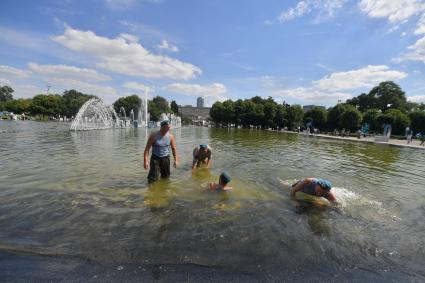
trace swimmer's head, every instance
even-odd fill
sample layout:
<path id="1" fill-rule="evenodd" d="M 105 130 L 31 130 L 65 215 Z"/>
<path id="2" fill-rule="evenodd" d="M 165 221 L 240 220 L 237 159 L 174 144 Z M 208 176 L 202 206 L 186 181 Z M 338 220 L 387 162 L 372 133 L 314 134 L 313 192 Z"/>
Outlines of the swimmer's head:
<path id="1" fill-rule="evenodd" d="M 223 185 L 227 185 L 231 180 L 231 179 L 230 175 L 226 172 L 222 172 L 220 175 L 219 182 Z"/>
<path id="2" fill-rule="evenodd" d="M 329 181 L 322 179 L 317 179 L 316 183 L 323 189 L 327 191 L 330 191 L 332 187 L 331 181 L 330 183 Z"/>

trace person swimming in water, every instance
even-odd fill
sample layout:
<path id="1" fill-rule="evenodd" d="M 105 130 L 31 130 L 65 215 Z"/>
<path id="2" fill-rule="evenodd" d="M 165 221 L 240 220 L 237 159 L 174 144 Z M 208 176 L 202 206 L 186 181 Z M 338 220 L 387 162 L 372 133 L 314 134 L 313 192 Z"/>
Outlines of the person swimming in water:
<path id="1" fill-rule="evenodd" d="M 220 175 L 219 179 L 219 183 L 217 183 L 213 182 L 208 185 L 208 189 L 212 191 L 220 192 L 227 191 L 232 189 L 233 188 L 228 185 L 230 183 L 231 179 L 230 175 L 226 172 L 222 172 Z"/>
<path id="2" fill-rule="evenodd" d="M 331 192 L 332 184 L 328 181 L 323 179 L 313 178 L 306 178 L 299 181 L 292 185 L 290 192 L 291 197 L 295 197 L 296 192 L 300 191 L 307 194 L 320 197 L 323 197 L 330 201 L 333 204 L 338 204 L 335 195 Z"/>

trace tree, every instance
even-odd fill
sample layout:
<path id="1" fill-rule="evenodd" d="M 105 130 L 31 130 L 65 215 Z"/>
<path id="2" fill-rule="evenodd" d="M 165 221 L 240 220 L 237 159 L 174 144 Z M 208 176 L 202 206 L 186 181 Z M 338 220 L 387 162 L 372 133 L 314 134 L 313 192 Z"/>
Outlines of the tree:
<path id="1" fill-rule="evenodd" d="M 346 105 L 346 106 L 343 113 L 341 114 L 340 119 L 340 124 L 342 128 L 348 129 L 352 131 L 356 131 L 360 126 L 360 125 L 362 118 L 360 111 L 357 110 L 354 106 L 350 105 Z"/>
<path id="2" fill-rule="evenodd" d="M 223 118 L 224 108 L 222 103 L 218 101 L 213 104 L 211 109 L 210 110 L 210 116 L 213 122 L 214 121 L 215 123 L 219 123 L 223 122 Z"/>
<path id="3" fill-rule="evenodd" d="M 341 124 L 341 118 L 342 114 L 346 111 L 348 104 L 338 104 L 333 107 L 329 109 L 328 114 L 328 120 L 327 124 L 329 129 L 331 130 L 336 129 L 342 129 L 343 127 Z M 354 107 L 351 105 L 350 105 L 350 106 Z"/>
<path id="4" fill-rule="evenodd" d="M 296 104 L 295 105 L 291 105 L 288 109 L 287 107 L 287 114 L 286 116 L 288 121 L 288 125 L 289 129 L 293 129 L 294 130 L 302 125 L 303 117 L 303 110 L 301 106 Z"/>
<path id="5" fill-rule="evenodd" d="M 242 116 L 244 112 L 245 107 L 245 103 L 242 99 L 238 99 L 234 104 L 234 109 L 235 113 L 234 120 L 235 125 L 237 126 L 241 124 L 242 124 Z"/>
<path id="6" fill-rule="evenodd" d="M 13 99 L 13 95 L 11 94 L 15 91 L 12 88 L 6 85 L 1 87 L 0 88 L 0 102 L 5 102 L 9 101 Z"/>
<path id="7" fill-rule="evenodd" d="M 163 113 L 170 113 L 171 111 L 167 100 L 161 96 L 157 96 L 148 102 L 148 111 L 150 114 L 151 120 L 156 121 L 160 120 L 160 115 Z"/>
<path id="8" fill-rule="evenodd" d="M 274 118 L 274 122 L 276 126 L 282 128 L 286 126 L 288 126 L 287 112 L 287 108 L 286 104 L 284 105 L 280 105 L 280 104 L 276 106 L 276 113 Z"/>
<path id="9" fill-rule="evenodd" d="M 263 127 L 269 128 L 267 127 L 275 128 L 276 126 L 274 121 L 276 114 L 277 109 L 277 105 L 272 99 L 272 102 L 269 101 L 264 104 L 264 110 Z"/>
<path id="10" fill-rule="evenodd" d="M 30 108 L 30 112 L 33 114 L 38 114 L 44 116 L 56 116 L 60 114 L 62 109 L 62 96 L 61 96 L 57 94 L 51 94 L 47 95 L 39 94 L 41 95 L 37 95 L 32 99 L 32 103 Z"/>
<path id="11" fill-rule="evenodd" d="M 385 114 L 393 115 L 394 119 L 394 123 L 392 126 L 392 131 L 397 135 L 404 135 L 406 127 L 410 125 L 411 122 L 408 116 L 401 111 L 397 109 L 390 109 L 385 112 Z"/>
<path id="12" fill-rule="evenodd" d="M 87 101 L 92 98 L 95 98 L 96 96 L 85 94 L 77 91 L 73 89 L 69 90 L 65 90 L 62 97 L 63 102 L 62 109 L 62 115 L 64 115 L 68 117 L 76 116 L 76 115 L 83 104 Z"/>
<path id="13" fill-rule="evenodd" d="M 376 132 L 380 131 L 381 127 L 381 123 L 378 119 L 378 118 L 381 114 L 379 110 L 377 109 L 369 109 L 364 113 L 362 121 L 363 124 L 367 123 L 369 126 L 370 131 L 374 131 Z"/>
<path id="14" fill-rule="evenodd" d="M 170 104 L 170 107 L 172 112 L 177 115 L 178 113 L 178 106 L 176 102 L 177 101 L 172 100 Z"/>
<path id="15" fill-rule="evenodd" d="M 380 111 L 384 112 L 388 109 L 392 108 L 393 109 L 398 109 L 405 112 L 406 104 L 406 98 L 405 94 L 400 87 L 395 83 L 391 81 L 386 81 L 381 83 L 375 87 L 369 92 L 369 96 L 372 96 L 378 99 Z"/>
<path id="16" fill-rule="evenodd" d="M 425 112 L 423 111 L 417 111 L 413 112 L 408 115 L 411 121 L 411 127 L 412 129 L 415 133 L 420 132 L 420 133 L 425 134 Z"/>
<path id="17" fill-rule="evenodd" d="M 7 111 L 13 112 L 17 114 L 28 113 L 30 112 L 30 110 L 32 103 L 32 99 L 20 99 L 14 100 L 15 99 L 5 102 L 4 107 Z"/>
<path id="18" fill-rule="evenodd" d="M 113 105 L 114 108 L 117 113 L 119 113 L 122 106 L 124 108 L 126 115 L 128 117 L 133 109 L 134 117 L 137 117 L 139 111 L 141 106 L 141 99 L 136 95 L 132 95 L 130 96 L 122 97 L 115 101 Z"/>
<path id="19" fill-rule="evenodd" d="M 346 101 L 346 103 L 354 106 L 358 108 L 359 111 L 364 112 L 370 109 L 379 109 L 380 104 L 378 98 L 373 94 L 368 94 L 362 93 L 362 94 Z"/>
<path id="20" fill-rule="evenodd" d="M 325 128 L 326 127 L 327 117 L 327 111 L 319 107 L 313 107 L 311 110 L 307 111 L 304 115 L 304 122 L 306 122 L 308 118 L 311 118 L 312 119 L 313 127 L 317 128 L 321 130 Z"/>
<path id="21" fill-rule="evenodd" d="M 222 105 L 223 105 L 222 121 L 227 124 L 234 122 L 235 116 L 234 104 L 232 100 L 227 100 L 225 101 L 224 101 Z"/>

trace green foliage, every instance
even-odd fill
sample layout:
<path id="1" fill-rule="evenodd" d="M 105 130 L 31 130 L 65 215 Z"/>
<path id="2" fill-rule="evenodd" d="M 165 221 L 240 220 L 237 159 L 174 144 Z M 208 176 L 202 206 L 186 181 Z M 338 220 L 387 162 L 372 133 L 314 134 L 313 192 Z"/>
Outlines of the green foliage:
<path id="1" fill-rule="evenodd" d="M 5 85 L 0 87 L 0 102 L 6 102 L 12 100 L 13 100 L 13 95 L 11 94 L 15 91 L 9 86 Z"/>
<path id="2" fill-rule="evenodd" d="M 329 109 L 328 114 L 328 128 L 331 130 L 336 129 L 340 129 L 344 128 L 341 124 L 341 118 L 342 114 L 346 111 L 348 104 L 337 104 L 337 105 Z"/>
<path id="3" fill-rule="evenodd" d="M 411 127 L 412 129 L 415 133 L 419 132 L 423 134 L 425 134 L 425 112 L 423 111 L 416 111 L 414 112 L 408 114 L 410 115 L 408 115 L 411 121 Z"/>
<path id="4" fill-rule="evenodd" d="M 362 124 L 366 124 L 365 123 L 369 124 L 369 127 L 370 131 L 374 131 L 376 132 L 380 131 L 382 123 L 381 122 L 380 123 L 378 119 L 381 114 L 379 110 L 377 109 L 369 109 L 364 113 L 362 121 Z"/>
<path id="5" fill-rule="evenodd" d="M 291 129 L 295 130 L 297 128 L 302 126 L 303 119 L 303 115 L 304 115 L 302 107 L 300 105 L 294 104 L 296 105 L 291 105 L 291 106 L 287 108 L 287 113 L 286 115 L 288 123 L 288 128 Z"/>
<path id="6" fill-rule="evenodd" d="M 170 107 L 173 113 L 177 115 L 178 113 L 178 106 L 176 102 L 177 101 L 172 100 L 170 104 Z"/>
<path id="7" fill-rule="evenodd" d="M 62 113 L 62 107 L 63 103 L 62 96 L 61 96 L 57 94 L 51 94 L 47 95 L 39 94 L 41 95 L 37 95 L 32 99 L 32 103 L 29 110 L 30 110 L 31 114 L 37 115 L 38 114 L 44 116 L 55 116 L 61 113 Z"/>
<path id="8" fill-rule="evenodd" d="M 309 117 L 312 121 L 312 124 L 314 128 L 317 128 L 321 130 L 325 128 L 326 126 L 327 118 L 327 114 L 326 110 L 323 109 L 318 107 L 313 107 L 311 110 L 307 111 L 304 115 L 304 124 L 308 121 Z"/>
<path id="9" fill-rule="evenodd" d="M 141 106 L 141 99 L 136 95 L 132 95 L 130 96 L 122 97 L 117 100 L 112 104 L 114 108 L 117 113 L 121 113 L 120 112 L 121 107 L 123 107 L 125 111 L 127 118 L 130 114 L 132 109 L 136 119 Z"/>
<path id="10" fill-rule="evenodd" d="M 278 104 L 277 106 L 276 104 L 276 110 L 274 118 L 274 123 L 277 127 L 282 128 L 288 126 L 287 111 L 287 106 Z"/>
<path id="11" fill-rule="evenodd" d="M 170 113 L 171 111 L 168 102 L 165 98 L 158 96 L 157 96 L 148 102 L 148 112 L 150 113 L 150 117 L 152 121 L 158 121 L 162 113 Z"/>
<path id="12" fill-rule="evenodd" d="M 404 135 L 405 131 L 405 128 L 410 124 L 410 120 L 408 116 L 399 110 L 397 109 L 389 109 L 382 115 L 377 120 L 383 124 L 391 124 L 392 126 L 392 134 L 399 135 Z"/>
<path id="13" fill-rule="evenodd" d="M 210 110 L 210 116 L 212 120 L 216 123 L 221 123 L 224 121 L 222 120 L 223 114 L 223 110 L 224 108 L 222 103 L 218 101 L 213 104 L 211 109 Z"/>
<path id="14" fill-rule="evenodd" d="M 368 94 L 362 93 L 362 94 L 346 101 L 346 103 L 356 107 L 359 111 L 364 112 L 371 109 L 379 109 L 380 105 L 378 98 L 378 97 L 373 94 Z"/>
<path id="15" fill-rule="evenodd" d="M 87 101 L 92 98 L 95 98 L 96 96 L 86 94 L 76 91 L 78 90 L 70 89 L 72 90 L 68 90 L 64 91 L 62 98 L 62 112 L 61 114 L 66 116 L 67 117 L 75 117 L 82 105 Z"/>
<path id="16" fill-rule="evenodd" d="M 360 126 L 362 116 L 360 112 L 353 105 L 347 104 L 338 104 L 330 109 L 328 113 L 328 119 L 327 123 L 329 129 L 340 129 L 345 128 L 353 131 L 357 130 Z"/>
<path id="17" fill-rule="evenodd" d="M 369 96 L 372 96 L 378 99 L 379 108 L 383 113 L 388 109 L 398 109 L 405 112 L 406 104 L 406 98 L 405 94 L 397 84 L 391 81 L 380 82 L 382 83 L 375 87 L 369 92 Z"/>
<path id="18" fill-rule="evenodd" d="M 27 114 L 31 111 L 30 110 L 32 103 L 32 99 L 18 99 L 16 100 L 10 100 L 4 103 L 4 106 L 5 110 L 18 114 L 22 114 L 23 113 Z"/>
<path id="19" fill-rule="evenodd" d="M 344 112 L 341 114 L 340 119 L 340 124 L 342 128 L 348 129 L 352 131 L 357 131 L 355 130 L 359 129 L 362 118 L 360 111 L 358 111 L 355 107 L 351 105 L 347 105 L 345 108 Z"/>

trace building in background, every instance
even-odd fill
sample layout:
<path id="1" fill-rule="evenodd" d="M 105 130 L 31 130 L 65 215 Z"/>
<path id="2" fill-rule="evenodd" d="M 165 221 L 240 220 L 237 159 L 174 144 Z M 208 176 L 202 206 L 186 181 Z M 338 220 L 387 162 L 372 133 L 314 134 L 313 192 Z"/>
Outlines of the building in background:
<path id="1" fill-rule="evenodd" d="M 204 108 L 204 98 L 200 97 L 198 97 L 197 100 L 197 108 Z"/>
<path id="2" fill-rule="evenodd" d="M 204 100 L 202 97 L 198 97 L 197 100 L 197 107 L 193 107 L 192 105 L 178 105 L 178 112 L 181 117 L 187 118 L 191 119 L 194 124 L 203 125 L 205 125 L 210 117 L 210 111 L 211 107 L 203 107 L 204 105 Z"/>

